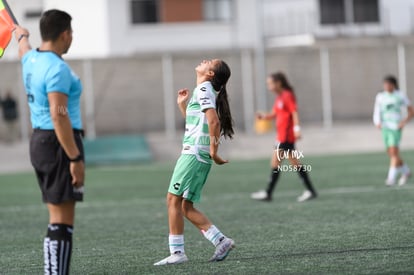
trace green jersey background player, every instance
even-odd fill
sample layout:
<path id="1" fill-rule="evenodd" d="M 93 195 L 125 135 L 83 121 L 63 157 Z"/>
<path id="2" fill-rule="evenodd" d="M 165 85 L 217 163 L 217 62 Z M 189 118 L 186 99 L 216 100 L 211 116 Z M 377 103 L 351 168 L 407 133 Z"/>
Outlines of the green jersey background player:
<path id="1" fill-rule="evenodd" d="M 398 182 L 400 186 L 406 184 L 407 181 L 411 174 L 409 167 L 403 162 L 399 152 L 399 146 L 403 129 L 406 124 L 414 115 L 414 110 L 407 96 L 400 91 L 399 90 L 397 79 L 393 76 L 388 76 L 384 78 L 384 91 L 379 93 L 376 97 L 373 118 L 374 123 L 382 132 L 383 139 L 390 159 L 390 164 L 386 185 L 391 186 L 396 184 L 396 180 L 400 174 L 401 176 Z M 403 118 L 404 108 L 407 108 L 407 116 Z"/>

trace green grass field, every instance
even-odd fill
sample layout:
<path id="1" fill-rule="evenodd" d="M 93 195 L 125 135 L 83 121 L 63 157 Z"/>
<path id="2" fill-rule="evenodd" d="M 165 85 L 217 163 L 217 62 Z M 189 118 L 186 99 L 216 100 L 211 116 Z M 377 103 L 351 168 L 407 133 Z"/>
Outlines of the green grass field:
<path id="1" fill-rule="evenodd" d="M 384 154 L 354 155 L 305 158 L 306 162 L 312 165 L 312 177 L 321 197 L 317 200 L 302 204 L 296 203 L 296 198 L 303 190 L 297 175 L 292 173 L 283 173 L 273 203 L 256 202 L 249 199 L 249 193 L 263 187 L 268 177 L 268 160 L 234 162 L 222 167 L 214 167 L 208 182 L 199 208 L 206 213 L 223 232 L 236 240 L 237 247 L 223 263 L 207 263 L 215 248 L 190 224 L 186 224 L 186 251 L 191 261 L 179 266 L 153 267 L 153 263 L 168 255 L 167 238 L 168 234 L 166 210 L 164 200 L 173 164 L 159 164 L 130 167 L 102 168 L 89 168 L 87 174 L 87 186 L 85 202 L 78 205 L 72 262 L 72 274 L 339 274 L 369 274 L 414 273 L 414 184 L 410 183 L 404 188 L 387 188 L 384 184 L 388 160 Z M 42 242 L 46 232 L 47 216 L 46 210 L 40 199 L 40 194 L 33 173 L 0 175 L 0 274 L 42 274 Z M 403 156 L 414 166 L 414 152 L 406 152 Z"/>

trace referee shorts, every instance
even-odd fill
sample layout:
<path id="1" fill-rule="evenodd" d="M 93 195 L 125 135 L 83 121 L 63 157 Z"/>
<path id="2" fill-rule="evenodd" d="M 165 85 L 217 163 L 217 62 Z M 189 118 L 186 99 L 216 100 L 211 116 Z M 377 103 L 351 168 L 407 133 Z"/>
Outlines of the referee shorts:
<path id="1" fill-rule="evenodd" d="M 35 129 L 31 137 L 30 144 L 30 158 L 36 174 L 41 191 L 43 200 L 46 203 L 58 204 L 68 201 L 83 201 L 83 188 L 76 189 L 72 184 L 72 177 L 70 173 L 70 161 L 60 144 L 54 130 L 45 130 Z M 82 156 L 84 156 L 84 152 L 82 140 L 83 131 L 79 130 L 74 130 L 74 136 L 76 144 L 80 151 Z"/>

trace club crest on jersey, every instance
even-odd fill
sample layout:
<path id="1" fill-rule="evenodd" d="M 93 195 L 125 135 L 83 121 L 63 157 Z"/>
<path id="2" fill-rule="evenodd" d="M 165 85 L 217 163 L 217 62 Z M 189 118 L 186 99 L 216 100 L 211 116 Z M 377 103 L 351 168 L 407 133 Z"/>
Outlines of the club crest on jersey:
<path id="1" fill-rule="evenodd" d="M 279 109 L 283 109 L 284 105 L 282 101 L 279 101 L 277 104 L 277 108 Z"/>

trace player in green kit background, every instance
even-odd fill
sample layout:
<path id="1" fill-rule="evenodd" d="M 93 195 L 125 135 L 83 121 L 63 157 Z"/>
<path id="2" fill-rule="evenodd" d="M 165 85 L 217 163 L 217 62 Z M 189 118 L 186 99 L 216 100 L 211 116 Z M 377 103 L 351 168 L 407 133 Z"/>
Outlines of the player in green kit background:
<path id="1" fill-rule="evenodd" d="M 184 217 L 200 230 L 206 239 L 210 241 L 216 248 L 215 252 L 210 261 L 220 261 L 225 259 L 234 246 L 234 241 L 223 234 L 217 227 L 212 224 L 208 218 L 194 207 L 194 203 L 199 202 L 202 189 L 207 179 L 213 160 L 218 166 L 229 162 L 219 157 L 217 153 L 221 136 L 232 138 L 233 134 L 233 123 L 229 106 L 226 85 L 231 74 L 230 69 L 223 60 L 214 59 L 203 62 L 196 67 L 197 85 L 191 97 L 189 91 L 185 89 L 179 91 L 177 102 L 182 115 L 186 118 L 185 135 L 183 141 L 183 150 L 174 170 L 169 187 L 167 198 L 169 225 L 169 240 L 170 256 L 154 264 L 156 265 L 178 264 L 188 261 L 184 248 Z"/>
<path id="2" fill-rule="evenodd" d="M 376 97 L 373 118 L 374 123 L 382 132 L 383 139 L 390 159 L 390 165 L 388 175 L 386 182 L 386 186 L 392 186 L 396 184 L 398 176 L 400 176 L 398 183 L 401 186 L 407 183 L 407 181 L 411 175 L 410 169 L 403 161 L 400 155 L 399 148 L 402 132 L 402 130 L 408 122 L 414 115 L 414 109 L 406 95 L 399 91 L 398 82 L 394 76 L 388 76 L 384 78 L 384 91 L 379 93 Z M 407 116 L 403 119 L 403 108 L 407 108 Z"/>

